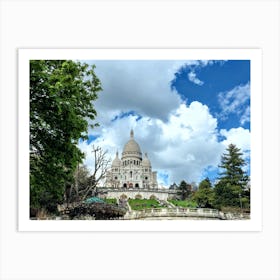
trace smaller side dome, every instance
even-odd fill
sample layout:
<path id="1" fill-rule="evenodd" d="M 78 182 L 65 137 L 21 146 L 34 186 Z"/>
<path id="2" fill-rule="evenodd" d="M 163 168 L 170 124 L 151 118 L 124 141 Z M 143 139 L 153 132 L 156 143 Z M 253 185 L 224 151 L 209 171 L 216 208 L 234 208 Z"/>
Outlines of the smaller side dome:
<path id="1" fill-rule="evenodd" d="M 145 155 L 145 156 L 143 160 L 142 161 L 142 166 L 149 167 L 151 167 L 151 163 L 149 159 L 148 160 L 148 156 L 146 152 Z"/>
<path id="2" fill-rule="evenodd" d="M 117 167 L 119 167 L 121 165 L 121 161 L 118 156 L 118 152 L 116 152 L 116 156 L 112 163 L 112 166 Z"/>

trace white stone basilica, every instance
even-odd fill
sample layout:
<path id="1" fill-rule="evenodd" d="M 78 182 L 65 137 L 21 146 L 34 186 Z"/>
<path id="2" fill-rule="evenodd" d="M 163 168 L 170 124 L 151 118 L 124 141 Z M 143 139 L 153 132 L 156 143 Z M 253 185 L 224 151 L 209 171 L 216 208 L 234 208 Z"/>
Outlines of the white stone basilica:
<path id="1" fill-rule="evenodd" d="M 130 138 L 128 142 L 124 146 L 121 158 L 120 160 L 119 156 L 117 151 L 116 156 L 112 163 L 111 168 L 107 175 L 106 182 L 105 184 L 107 188 L 124 189 L 141 189 L 154 190 L 158 188 L 157 177 L 157 172 L 153 171 L 152 170 L 151 162 L 148 158 L 147 153 L 142 159 L 142 153 L 139 145 L 134 139 L 134 133 L 132 129 L 130 133 Z"/>

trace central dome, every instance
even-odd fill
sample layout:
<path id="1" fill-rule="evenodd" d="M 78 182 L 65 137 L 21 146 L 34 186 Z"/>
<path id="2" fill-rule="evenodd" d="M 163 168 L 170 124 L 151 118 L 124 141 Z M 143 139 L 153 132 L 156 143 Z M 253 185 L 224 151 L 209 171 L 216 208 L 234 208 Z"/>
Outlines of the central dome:
<path id="1" fill-rule="evenodd" d="M 135 157 L 142 159 L 142 155 L 141 150 L 139 145 L 134 139 L 134 135 L 133 130 L 131 130 L 130 135 L 130 139 L 125 145 L 122 154 L 122 158 Z"/>

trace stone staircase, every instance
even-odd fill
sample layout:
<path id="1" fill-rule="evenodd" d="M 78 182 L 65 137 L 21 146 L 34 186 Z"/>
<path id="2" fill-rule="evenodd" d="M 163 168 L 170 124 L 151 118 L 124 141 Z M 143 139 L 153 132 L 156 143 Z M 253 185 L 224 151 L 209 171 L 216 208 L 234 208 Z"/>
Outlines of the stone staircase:
<path id="1" fill-rule="evenodd" d="M 157 200 L 160 204 L 167 207 L 168 208 L 176 208 L 174 205 L 166 200 Z"/>

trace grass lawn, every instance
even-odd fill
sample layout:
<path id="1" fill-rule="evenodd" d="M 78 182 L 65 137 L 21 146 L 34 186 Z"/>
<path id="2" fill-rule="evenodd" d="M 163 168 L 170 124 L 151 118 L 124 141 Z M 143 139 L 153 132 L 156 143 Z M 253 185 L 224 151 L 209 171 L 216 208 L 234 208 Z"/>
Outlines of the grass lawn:
<path id="1" fill-rule="evenodd" d="M 167 201 L 178 207 L 189 208 L 195 208 L 197 207 L 197 203 L 193 201 L 189 200 L 169 200 Z"/>
<path id="2" fill-rule="evenodd" d="M 109 204 L 117 204 L 117 199 L 115 198 L 105 198 L 104 201 Z"/>
<path id="3" fill-rule="evenodd" d="M 160 205 L 160 204 L 157 200 L 153 199 L 129 199 L 128 202 L 132 210 L 139 210 L 155 208 L 164 208 L 165 206 Z"/>

